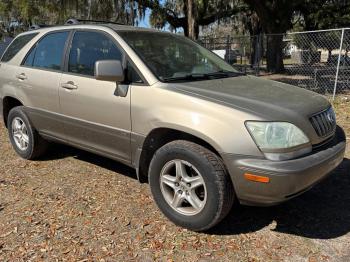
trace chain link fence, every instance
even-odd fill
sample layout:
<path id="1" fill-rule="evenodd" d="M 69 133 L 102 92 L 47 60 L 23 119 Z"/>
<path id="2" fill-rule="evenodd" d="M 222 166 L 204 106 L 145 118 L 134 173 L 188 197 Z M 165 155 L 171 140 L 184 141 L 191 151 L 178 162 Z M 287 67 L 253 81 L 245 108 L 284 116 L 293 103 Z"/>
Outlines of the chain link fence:
<path id="1" fill-rule="evenodd" d="M 304 32 L 296 32 L 284 34 L 267 35 L 263 34 L 256 36 L 230 36 L 217 38 L 208 36 L 200 38 L 200 43 L 204 46 L 223 58 L 237 69 L 246 73 L 265 77 L 304 88 L 329 96 L 333 99 L 339 94 L 350 94 L 350 28 L 339 29 Z"/>

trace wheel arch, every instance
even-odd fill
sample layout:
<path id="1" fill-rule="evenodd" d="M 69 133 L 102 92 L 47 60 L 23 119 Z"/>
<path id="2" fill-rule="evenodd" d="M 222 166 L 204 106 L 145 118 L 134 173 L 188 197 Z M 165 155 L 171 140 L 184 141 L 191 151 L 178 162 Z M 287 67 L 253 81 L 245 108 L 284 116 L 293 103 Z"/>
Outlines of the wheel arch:
<path id="1" fill-rule="evenodd" d="M 15 107 L 19 106 L 23 106 L 23 102 L 19 100 L 19 99 L 12 96 L 5 96 L 3 99 L 3 106 L 2 110 L 3 120 L 5 126 L 7 129 L 7 123 L 9 112 Z"/>
<path id="2" fill-rule="evenodd" d="M 208 142 L 205 138 L 201 137 L 197 134 L 195 134 L 177 129 L 171 128 L 167 128 L 163 127 L 153 129 L 145 138 L 142 147 L 136 166 L 138 178 L 141 183 L 144 183 L 148 181 L 148 171 L 150 163 L 154 154 L 159 148 L 168 143 L 172 141 L 179 140 L 184 140 L 196 143 L 206 148 L 222 158 L 218 150 L 218 146 Z"/>

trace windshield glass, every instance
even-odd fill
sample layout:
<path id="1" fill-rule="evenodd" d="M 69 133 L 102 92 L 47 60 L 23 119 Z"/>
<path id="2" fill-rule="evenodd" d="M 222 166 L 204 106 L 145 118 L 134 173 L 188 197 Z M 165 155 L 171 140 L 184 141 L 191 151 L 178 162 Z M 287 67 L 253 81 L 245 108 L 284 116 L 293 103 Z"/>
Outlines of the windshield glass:
<path id="1" fill-rule="evenodd" d="M 150 69 L 160 80 L 165 82 L 178 80 L 189 81 L 193 81 L 205 79 L 228 77 L 239 74 L 232 67 L 219 57 L 196 43 L 182 36 L 168 33 L 154 32 L 126 31 L 118 32 L 118 34 L 130 45 L 146 64 Z"/>

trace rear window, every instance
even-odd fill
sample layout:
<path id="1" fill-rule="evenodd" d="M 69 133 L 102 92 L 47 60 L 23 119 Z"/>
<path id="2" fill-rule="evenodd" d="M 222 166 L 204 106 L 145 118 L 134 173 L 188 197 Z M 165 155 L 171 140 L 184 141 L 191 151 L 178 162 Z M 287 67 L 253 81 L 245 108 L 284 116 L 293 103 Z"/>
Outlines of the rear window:
<path id="1" fill-rule="evenodd" d="M 38 33 L 34 33 L 32 34 L 28 34 L 17 37 L 9 46 L 4 54 L 1 59 L 2 62 L 7 62 L 11 60 L 23 47 L 35 37 Z"/>

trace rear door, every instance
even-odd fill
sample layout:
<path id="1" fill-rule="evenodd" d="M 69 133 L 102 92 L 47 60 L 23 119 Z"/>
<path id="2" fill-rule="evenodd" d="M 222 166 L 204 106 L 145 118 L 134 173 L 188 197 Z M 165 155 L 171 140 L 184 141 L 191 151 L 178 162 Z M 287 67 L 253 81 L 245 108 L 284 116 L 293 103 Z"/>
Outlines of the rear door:
<path id="1" fill-rule="evenodd" d="M 3 55 L 1 52 L 0 71 L 0 117 L 3 113 L 3 109 L 2 105 L 4 97 L 11 95 L 9 94 L 14 94 L 14 90 L 17 84 L 16 80 L 15 71 L 17 69 L 18 65 L 12 61 L 26 45 L 27 45 L 39 34 L 34 32 L 35 33 L 29 33 L 18 36 L 14 41 L 12 41 L 9 47 L 4 47 L 4 49 L 0 51 L 6 51 Z M 20 96 L 15 98 L 22 101 Z M 4 121 L 6 121 L 7 116 L 5 116 Z M 20 95 L 17 91 L 16 94 Z"/>
<path id="2" fill-rule="evenodd" d="M 67 57 L 66 70 L 62 76 L 59 91 L 60 103 L 61 109 L 65 117 L 65 132 L 67 140 L 72 144 L 81 148 L 95 152 L 129 163 L 131 158 L 130 153 L 130 135 L 131 131 L 130 108 L 130 89 L 124 97 L 116 95 L 117 85 L 115 82 L 96 80 L 94 77 L 94 70 L 95 62 L 101 60 L 123 60 L 123 53 L 111 36 L 102 31 L 77 30 L 74 34 Z"/>
<path id="3" fill-rule="evenodd" d="M 62 73 L 64 58 L 64 52 L 69 37 L 70 31 L 55 31 L 47 34 L 40 39 L 31 49 L 26 56 L 21 65 L 16 70 L 15 80 L 19 89 L 25 94 L 28 104 L 26 111 L 34 125 L 42 134 L 62 139 L 64 138 L 62 122 L 60 115 L 60 111 L 58 94 L 58 90 Z"/>

